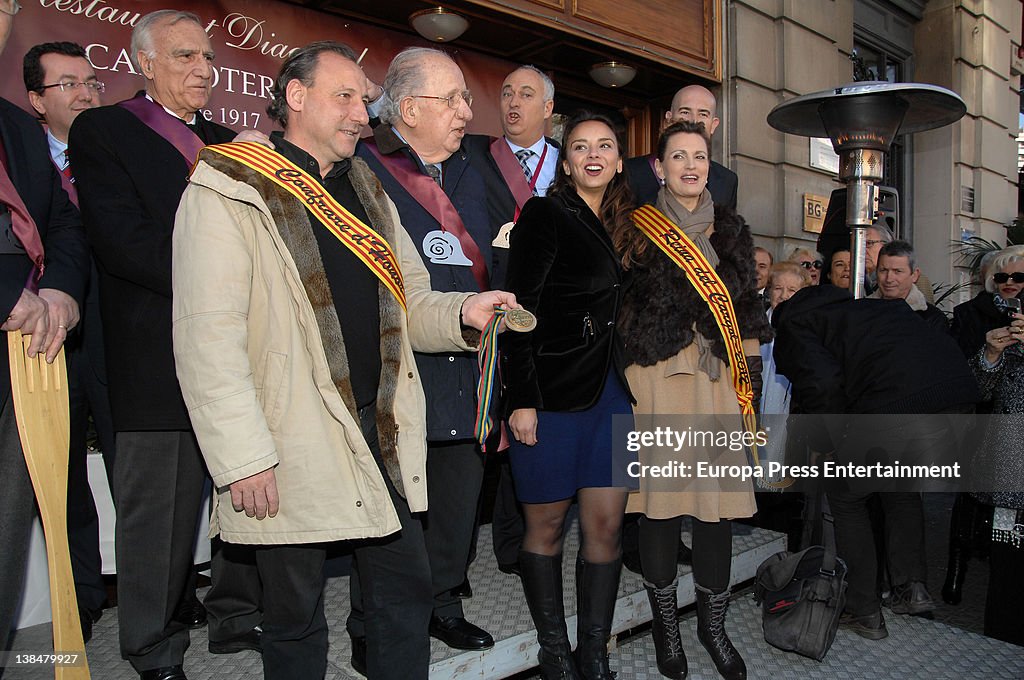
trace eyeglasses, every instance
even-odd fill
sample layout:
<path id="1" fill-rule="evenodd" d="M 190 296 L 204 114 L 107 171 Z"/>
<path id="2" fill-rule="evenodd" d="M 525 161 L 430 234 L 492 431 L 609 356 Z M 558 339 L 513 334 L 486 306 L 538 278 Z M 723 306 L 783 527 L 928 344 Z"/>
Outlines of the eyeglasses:
<path id="1" fill-rule="evenodd" d="M 22 5 L 16 0 L 0 0 L 0 12 L 7 14 L 11 16 L 15 16 L 22 9 Z"/>
<path id="2" fill-rule="evenodd" d="M 445 101 L 448 107 L 454 109 L 458 109 L 461 102 L 465 101 L 468 107 L 472 107 L 473 95 L 467 90 L 461 92 L 445 97 L 426 95 L 410 95 L 416 98 L 422 98 Z"/>
<path id="3" fill-rule="evenodd" d="M 105 83 L 98 81 L 88 81 L 84 82 L 72 81 L 63 81 L 58 83 L 44 85 L 39 88 L 40 92 L 47 89 L 57 87 L 63 92 L 76 89 L 80 87 L 84 87 L 90 89 L 95 94 L 99 94 L 105 92 Z"/>
<path id="4" fill-rule="evenodd" d="M 1020 284 L 1024 283 L 1024 272 L 1004 273 L 1006 272 L 998 272 L 992 275 L 993 280 L 998 284 L 1004 284 L 1011 279 L 1015 283 Z"/>
<path id="5" fill-rule="evenodd" d="M 886 243 L 887 241 L 879 239 L 877 240 L 866 240 L 864 244 L 868 247 L 873 247 L 877 245 Z"/>
<path id="6" fill-rule="evenodd" d="M 802 268 L 809 269 L 813 268 L 820 271 L 823 267 L 823 262 L 820 260 L 815 260 L 813 261 L 803 261 L 799 263 Z"/>

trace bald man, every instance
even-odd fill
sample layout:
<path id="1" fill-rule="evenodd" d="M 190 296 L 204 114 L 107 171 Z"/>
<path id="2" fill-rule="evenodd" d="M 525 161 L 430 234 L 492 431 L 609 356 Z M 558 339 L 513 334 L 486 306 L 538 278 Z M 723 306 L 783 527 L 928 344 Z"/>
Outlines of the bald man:
<path id="1" fill-rule="evenodd" d="M 717 102 L 712 92 L 700 85 L 689 85 L 676 92 L 670 108 L 665 115 L 665 126 L 684 120 L 703 124 L 709 140 L 716 130 L 720 122 L 717 116 Z M 632 188 L 640 204 L 653 203 L 662 184 L 654 172 L 654 154 L 632 158 L 627 161 L 627 171 Z M 738 179 L 736 173 L 712 160 L 707 185 L 715 205 L 724 205 L 736 210 Z"/>

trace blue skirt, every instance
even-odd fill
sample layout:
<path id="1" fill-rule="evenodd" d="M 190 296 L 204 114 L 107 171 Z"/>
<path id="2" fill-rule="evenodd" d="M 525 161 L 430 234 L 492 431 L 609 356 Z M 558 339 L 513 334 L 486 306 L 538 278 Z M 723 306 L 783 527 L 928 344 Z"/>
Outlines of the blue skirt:
<path id="1" fill-rule="evenodd" d="M 545 503 L 558 501 L 573 497 L 580 488 L 613 487 L 612 415 L 632 415 L 630 400 L 615 372 L 610 372 L 596 404 L 586 410 L 574 412 L 538 411 L 537 444 L 531 447 L 512 439 L 509 453 L 516 494 L 521 503 Z"/>

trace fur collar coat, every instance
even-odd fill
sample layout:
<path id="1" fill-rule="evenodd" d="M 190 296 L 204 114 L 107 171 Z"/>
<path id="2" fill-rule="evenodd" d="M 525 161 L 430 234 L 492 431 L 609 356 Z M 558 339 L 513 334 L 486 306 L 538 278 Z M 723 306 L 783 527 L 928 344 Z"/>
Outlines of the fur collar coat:
<path id="1" fill-rule="evenodd" d="M 673 356 L 694 342 L 697 331 L 710 340 L 712 354 L 727 363 L 725 343 L 708 306 L 687 279 L 687 274 L 651 243 L 639 261 L 631 266 L 619 319 L 619 328 L 626 345 L 627 365 L 650 366 Z M 715 228 L 710 240 L 720 260 L 717 272 L 730 292 L 743 339 L 757 339 L 761 344 L 770 341 L 773 336 L 763 305 L 757 294 L 753 241 L 749 228 L 740 216 L 727 207 L 715 205 Z"/>

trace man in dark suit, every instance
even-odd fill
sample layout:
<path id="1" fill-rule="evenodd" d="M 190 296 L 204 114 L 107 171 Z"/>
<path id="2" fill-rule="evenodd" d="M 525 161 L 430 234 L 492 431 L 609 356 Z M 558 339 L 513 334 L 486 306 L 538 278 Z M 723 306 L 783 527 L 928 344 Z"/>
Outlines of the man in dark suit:
<path id="1" fill-rule="evenodd" d="M 699 85 L 689 85 L 681 89 L 674 95 L 670 110 L 665 113 L 666 126 L 684 120 L 703 124 L 709 140 L 721 122 L 716 114 L 717 104 L 715 97 L 707 88 Z M 640 204 L 653 203 L 661 186 L 653 168 L 654 155 L 631 158 L 625 163 L 631 186 Z M 735 173 L 712 160 L 707 185 L 715 204 L 727 206 L 736 210 L 738 178 Z"/>
<path id="2" fill-rule="evenodd" d="M 175 214 L 192 163 L 203 144 L 231 141 L 235 133 L 205 120 L 197 111 L 208 103 L 213 75 L 211 44 L 199 19 L 191 13 L 163 10 L 144 16 L 133 29 L 131 54 L 135 67 L 146 79 L 146 91 L 122 103 L 83 112 L 73 124 L 69 140 L 84 223 L 100 272 L 100 302 L 105 338 L 111 402 L 118 452 L 114 473 L 120 642 L 122 654 L 146 680 L 178 680 L 185 678 L 181 661 L 189 643 L 188 626 L 173 618 L 192 569 L 193 543 L 206 474 L 176 377 L 172 348 L 171 238 Z M 214 586 L 208 598 L 211 652 L 222 653 L 258 648 L 258 606 L 248 604 L 245 579 L 229 578 L 215 548 L 213 567 Z"/>
<path id="3" fill-rule="evenodd" d="M 83 638 L 88 643 L 92 634 L 92 624 L 100 618 L 107 599 L 103 580 L 98 518 L 88 477 L 88 449 L 86 444 L 89 414 L 92 414 L 109 479 L 112 475 L 115 451 L 103 352 L 101 321 L 99 317 L 97 274 L 90 260 L 90 278 L 77 332 L 65 343 L 69 383 L 70 427 L 68 477 L 68 536 Z M 67 42 L 37 44 L 27 52 L 23 60 L 23 76 L 30 104 L 44 121 L 50 157 L 61 176 L 62 184 L 72 202 L 77 206 L 77 196 L 67 152 L 67 137 L 72 122 L 82 111 L 100 106 L 104 85 L 100 82 L 81 45 Z"/>
<path id="4" fill-rule="evenodd" d="M 43 351 L 48 361 L 53 361 L 70 332 L 77 325 L 88 272 L 88 250 L 78 214 L 61 187 L 59 176 L 49 158 L 45 137 L 37 122 L 15 105 L 0 98 L 0 264 L 0 331 L 19 331 L 32 337 L 28 353 L 32 357 Z M 27 551 L 35 502 L 17 427 L 11 395 L 8 351 L 5 339 L 0 358 L 0 547 L 0 649 L 7 649 L 8 637 L 24 585 Z M 19 5 L 13 0 L 0 0 L 0 53 L 5 46 Z"/>
<path id="5" fill-rule="evenodd" d="M 372 169 L 395 204 L 404 227 L 418 248 L 431 278 L 431 287 L 438 291 L 480 292 L 501 286 L 493 277 L 495 254 L 491 244 L 497 234 L 487 208 L 485 183 L 462 146 L 466 123 L 472 118 L 471 99 L 463 74 L 455 62 L 441 51 L 425 48 L 410 48 L 397 55 L 390 65 L 383 86 L 386 93 L 373 140 L 363 140 L 355 151 Z M 492 636 L 465 619 L 461 599 L 452 591 L 464 581 L 483 473 L 483 455 L 475 439 L 477 358 L 471 353 L 415 354 L 416 358 L 427 399 L 427 475 L 429 507 L 424 520 L 424 534 L 433 587 L 434 609 L 429 633 L 453 647 L 463 649 L 487 649 L 494 644 Z M 355 662 L 359 665 L 363 634 L 360 597 L 372 597 L 353 588 L 353 612 L 347 627 L 354 640 Z"/>
<path id="6" fill-rule="evenodd" d="M 547 125 L 553 113 L 555 88 L 550 78 L 542 71 L 531 65 L 523 65 L 511 72 L 503 81 L 500 93 L 500 106 L 503 137 L 495 138 L 485 135 L 467 135 L 462 142 L 472 162 L 484 178 L 487 188 L 488 207 L 493 224 L 502 225 L 493 244 L 497 251 L 495 274 L 491 277 L 503 277 L 510 232 L 526 201 L 534 195 L 545 196 L 557 173 L 559 150 L 556 141 L 544 137 Z M 524 531 L 522 514 L 516 498 L 507 456 L 498 457 L 498 481 L 492 518 L 492 539 L 499 570 L 505 573 L 518 573 L 518 556 Z"/>

